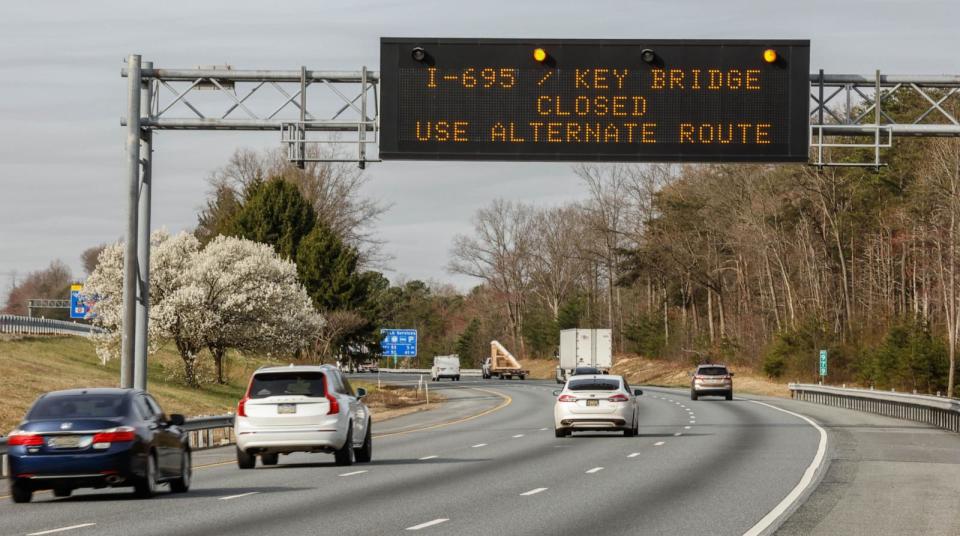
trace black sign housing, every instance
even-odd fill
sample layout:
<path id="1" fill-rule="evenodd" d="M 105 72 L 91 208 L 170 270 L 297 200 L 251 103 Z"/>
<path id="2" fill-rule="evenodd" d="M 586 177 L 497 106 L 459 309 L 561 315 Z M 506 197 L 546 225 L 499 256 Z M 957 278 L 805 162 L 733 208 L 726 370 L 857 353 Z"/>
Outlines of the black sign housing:
<path id="1" fill-rule="evenodd" d="M 809 40 L 603 40 L 381 38 L 381 124 L 380 157 L 386 159 L 703 162 L 804 162 L 808 160 Z"/>

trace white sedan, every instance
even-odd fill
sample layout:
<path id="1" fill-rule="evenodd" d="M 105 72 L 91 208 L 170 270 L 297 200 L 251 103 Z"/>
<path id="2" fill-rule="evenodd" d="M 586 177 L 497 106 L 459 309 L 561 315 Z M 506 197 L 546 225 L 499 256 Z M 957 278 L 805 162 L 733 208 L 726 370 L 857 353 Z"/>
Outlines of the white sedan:
<path id="1" fill-rule="evenodd" d="M 561 390 L 553 392 L 557 398 L 554 411 L 555 419 L 555 434 L 557 438 L 568 436 L 574 431 L 612 431 L 621 430 L 627 438 L 637 435 L 639 426 L 639 411 L 638 396 L 642 395 L 642 391 L 638 389 L 632 390 L 624 378 L 618 375 L 572 376 Z"/>

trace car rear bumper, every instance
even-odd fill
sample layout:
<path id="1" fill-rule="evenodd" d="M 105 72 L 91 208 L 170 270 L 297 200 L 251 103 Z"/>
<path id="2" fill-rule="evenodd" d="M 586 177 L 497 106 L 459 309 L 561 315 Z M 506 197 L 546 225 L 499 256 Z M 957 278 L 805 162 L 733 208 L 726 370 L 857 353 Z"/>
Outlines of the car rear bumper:
<path id="1" fill-rule="evenodd" d="M 693 388 L 694 392 L 700 395 L 725 395 L 728 393 L 732 392 L 732 386 L 728 385 L 729 386 L 697 386 Z"/>
<path id="2" fill-rule="evenodd" d="M 237 431 L 237 447 L 242 450 L 256 452 L 275 452 L 280 453 L 314 451 L 330 452 L 341 448 L 346 440 L 346 432 L 337 430 L 296 429 L 290 430 L 278 430 L 248 429 Z"/>
<path id="3" fill-rule="evenodd" d="M 561 419 L 556 423 L 558 428 L 580 430 L 612 430 L 622 429 L 628 427 L 627 421 L 622 418 L 605 418 L 597 416 L 593 417 L 567 418 Z"/>
<path id="4" fill-rule="evenodd" d="M 99 453 L 30 455 L 21 447 L 13 447 L 8 454 L 8 464 L 10 476 L 22 482 L 28 482 L 33 489 L 46 489 L 62 486 L 74 488 L 87 487 L 102 487 L 118 485 L 131 485 L 134 478 L 143 474 L 144 461 L 129 450 Z"/>

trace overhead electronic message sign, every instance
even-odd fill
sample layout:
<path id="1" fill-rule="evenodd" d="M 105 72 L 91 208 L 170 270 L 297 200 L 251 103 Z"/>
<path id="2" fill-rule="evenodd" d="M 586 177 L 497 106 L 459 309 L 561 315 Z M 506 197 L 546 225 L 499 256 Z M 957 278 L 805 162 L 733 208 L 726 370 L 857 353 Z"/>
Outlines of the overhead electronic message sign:
<path id="1" fill-rule="evenodd" d="M 413 159 L 718 162 L 723 161 L 800 162 L 808 159 L 809 67 L 809 41 L 617 40 L 441 39 L 425 38 L 381 38 L 381 125 L 380 156 L 384 159 Z"/>

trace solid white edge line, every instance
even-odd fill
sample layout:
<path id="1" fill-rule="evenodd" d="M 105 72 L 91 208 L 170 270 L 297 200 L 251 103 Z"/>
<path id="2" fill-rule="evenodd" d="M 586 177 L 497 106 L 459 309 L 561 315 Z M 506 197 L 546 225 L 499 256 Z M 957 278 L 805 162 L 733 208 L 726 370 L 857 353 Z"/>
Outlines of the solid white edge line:
<path id="1" fill-rule="evenodd" d="M 819 432 L 820 437 L 816 454 L 800 480 L 790 493 L 756 524 L 743 534 L 746 536 L 757 536 L 763 534 L 765 530 L 772 526 L 803 494 L 812 483 L 817 472 L 822 465 L 825 457 L 828 439 L 826 431 L 813 420 L 803 415 L 759 401 L 748 400 L 756 404 L 762 405 L 804 420 Z"/>
<path id="2" fill-rule="evenodd" d="M 72 530 L 86 527 L 95 526 L 97 523 L 84 523 L 86 524 L 81 524 L 65 527 L 43 531 L 30 533 L 26 536 L 38 536 Z"/>
<path id="3" fill-rule="evenodd" d="M 406 528 L 405 530 L 410 530 L 410 531 L 423 529 L 432 526 L 445 522 L 450 520 L 447 518 L 439 518 L 434 520 L 423 523 Z"/>
<path id="4" fill-rule="evenodd" d="M 357 470 L 359 471 L 355 471 L 342 474 L 338 475 L 340 477 L 347 477 L 356 475 L 366 473 L 369 471 L 367 470 Z"/>
<path id="5" fill-rule="evenodd" d="M 537 494 L 547 490 L 549 488 L 543 487 L 539 488 L 536 488 L 520 494 L 522 496 L 529 496 Z"/>
<path id="6" fill-rule="evenodd" d="M 219 500 L 229 500 L 248 496 L 260 493 L 257 491 L 252 491 L 252 492 L 222 497 L 219 498 Z"/>

